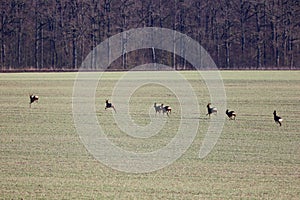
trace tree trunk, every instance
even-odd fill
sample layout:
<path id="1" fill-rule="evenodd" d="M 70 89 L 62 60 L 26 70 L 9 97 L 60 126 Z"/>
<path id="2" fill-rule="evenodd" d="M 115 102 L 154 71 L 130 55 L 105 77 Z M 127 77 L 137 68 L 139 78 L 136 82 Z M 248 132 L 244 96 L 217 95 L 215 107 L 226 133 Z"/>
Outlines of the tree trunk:
<path id="1" fill-rule="evenodd" d="M 3 12 L 1 16 L 1 39 L 0 37 L 1 43 L 1 65 L 3 70 L 5 67 L 5 41 L 4 43 L 5 39 L 4 37 L 5 35 L 4 31 L 5 27 L 4 29 L 5 23 L 5 13 Z"/>
<path id="2" fill-rule="evenodd" d="M 36 13 L 35 31 L 35 50 L 34 57 L 35 63 L 34 61 L 35 65 L 35 67 L 38 71 L 39 69 L 39 27 L 37 15 Z"/>
<path id="3" fill-rule="evenodd" d="M 230 68 L 231 64 L 230 45 L 231 46 L 230 42 L 231 32 L 230 22 L 227 20 L 225 20 L 225 54 L 226 64 L 226 68 Z"/>
<path id="4" fill-rule="evenodd" d="M 22 19 L 20 19 L 18 30 L 18 34 L 17 49 L 17 54 L 18 66 L 21 67 L 21 58 L 22 54 L 21 56 L 22 41 Z"/>
<path id="5" fill-rule="evenodd" d="M 261 68 L 261 36 L 260 38 L 261 32 L 261 27 L 260 16 L 260 12 L 259 5 L 256 5 L 255 7 L 255 11 L 256 27 L 256 69 Z"/>
<path id="6" fill-rule="evenodd" d="M 77 69 L 77 37 L 76 30 L 73 30 L 72 39 L 72 65 L 73 69 Z"/>

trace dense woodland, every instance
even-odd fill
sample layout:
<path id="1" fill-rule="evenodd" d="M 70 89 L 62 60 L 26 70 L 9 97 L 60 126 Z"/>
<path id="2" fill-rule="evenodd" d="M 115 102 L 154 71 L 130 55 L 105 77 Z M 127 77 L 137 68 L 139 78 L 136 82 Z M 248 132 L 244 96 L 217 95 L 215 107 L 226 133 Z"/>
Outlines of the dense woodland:
<path id="1" fill-rule="evenodd" d="M 100 43 L 106 39 L 120 32 L 134 28 L 149 27 L 162 27 L 178 31 L 187 35 L 200 43 L 211 55 L 219 68 L 228 69 L 300 69 L 300 4 L 298 0 L 154 0 L 21 0 L 1 0 L 0 23 L 0 70 L 77 70 L 89 52 Z M 138 51 L 130 52 L 113 63 L 109 68 L 127 70 L 138 64 L 151 63 L 152 55 L 152 49 L 144 49 Z M 175 58 L 174 53 L 157 50 L 158 62 L 179 69 L 189 69 L 191 66 L 181 58 Z"/>

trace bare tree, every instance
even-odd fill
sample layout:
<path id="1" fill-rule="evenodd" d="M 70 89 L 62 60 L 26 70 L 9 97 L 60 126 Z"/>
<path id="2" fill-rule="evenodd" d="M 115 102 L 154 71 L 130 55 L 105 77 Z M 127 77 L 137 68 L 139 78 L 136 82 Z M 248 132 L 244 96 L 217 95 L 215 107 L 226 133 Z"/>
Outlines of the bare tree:
<path id="1" fill-rule="evenodd" d="M 213 0 L 209 1 L 157 0 L 144 1 L 126 0 L 117 1 L 113 0 L 72 0 L 52 0 L 46 1 L 24 0 L 7 0 L 0 3 L 0 64 L 2 69 L 20 69 L 33 67 L 37 70 L 52 69 L 77 69 L 82 61 L 95 46 L 113 35 L 133 28 L 148 27 L 158 27 L 171 29 L 188 35 L 200 43 L 212 56 L 219 67 L 224 68 L 250 68 L 254 67 L 263 69 L 269 67 L 296 69 L 300 69 L 300 4 L 298 0 Z M 123 56 L 114 63 L 114 69 L 130 69 L 130 67 L 140 63 L 159 62 L 171 66 L 175 69 L 189 69 L 185 56 L 185 45 L 180 41 L 174 41 L 173 52 L 167 52 L 152 48 L 127 53 L 127 35 L 123 35 L 122 41 L 122 48 Z M 107 56 L 111 59 L 111 51 L 109 43 L 107 49 Z M 182 57 L 176 56 L 178 49 Z M 92 59 L 91 68 L 95 66 Z M 94 51 L 96 57 L 98 52 Z"/>

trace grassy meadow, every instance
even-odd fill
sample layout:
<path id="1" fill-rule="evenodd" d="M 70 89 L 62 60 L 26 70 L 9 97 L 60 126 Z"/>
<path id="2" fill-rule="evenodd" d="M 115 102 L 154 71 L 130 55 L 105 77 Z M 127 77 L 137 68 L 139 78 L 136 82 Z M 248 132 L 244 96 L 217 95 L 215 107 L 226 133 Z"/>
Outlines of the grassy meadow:
<path id="1" fill-rule="evenodd" d="M 227 107 L 237 112 L 236 120 L 225 120 L 223 131 L 216 145 L 207 157 L 199 159 L 199 150 L 211 119 L 206 116 L 206 104 L 211 100 L 204 81 L 193 71 L 180 72 L 191 84 L 198 98 L 200 111 L 198 133 L 190 148 L 172 164 L 155 172 L 135 174 L 117 171 L 101 163 L 90 154 L 81 141 L 74 125 L 72 109 L 72 95 L 76 73 L 0 73 L 0 199 L 300 199 L 300 71 L 221 71 L 227 95 Z M 149 83 L 137 89 L 131 96 L 129 108 L 132 120 L 141 127 L 150 123 L 149 110 L 151 117 L 161 118 L 167 122 L 158 135 L 146 139 L 134 138 L 122 132 L 114 121 L 112 110 L 104 111 L 105 99 L 111 97 L 115 84 L 125 72 L 105 72 L 101 78 L 95 93 L 96 97 L 96 113 L 99 123 L 111 141 L 116 145 L 128 151 L 149 152 L 164 147 L 175 136 L 180 120 L 180 104 L 175 94 L 167 88 L 150 82 L 160 72 L 135 72 L 149 74 Z M 154 116 L 153 102 L 165 102 L 173 107 L 171 117 L 160 115 Z M 274 123 L 272 114 L 275 108 L 284 121 L 282 127 Z M 32 92 L 41 98 L 29 108 L 29 97 Z M 169 72 L 163 72 L 159 74 L 166 77 Z M 114 102 L 118 112 L 119 101 Z M 123 115 L 121 111 L 114 115 Z"/>

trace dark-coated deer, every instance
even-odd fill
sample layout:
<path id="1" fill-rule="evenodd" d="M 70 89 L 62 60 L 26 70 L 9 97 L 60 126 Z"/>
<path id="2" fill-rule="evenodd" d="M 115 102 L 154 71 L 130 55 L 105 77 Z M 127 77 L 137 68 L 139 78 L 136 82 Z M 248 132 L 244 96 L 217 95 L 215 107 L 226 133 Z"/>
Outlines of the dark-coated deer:
<path id="1" fill-rule="evenodd" d="M 31 104 L 35 102 L 38 102 L 39 97 L 36 95 L 31 94 L 30 96 L 29 94 L 30 99 L 29 106 L 31 109 Z"/>
<path id="2" fill-rule="evenodd" d="M 281 117 L 277 116 L 276 111 L 275 109 L 273 113 L 275 123 L 278 123 L 281 127 L 282 125 L 282 123 L 281 123 L 283 120 Z"/>
<path id="3" fill-rule="evenodd" d="M 211 107 L 211 103 L 208 103 L 207 106 L 208 113 L 205 115 L 209 115 L 209 118 L 211 114 L 216 113 L 217 113 L 217 108 L 215 107 Z"/>
<path id="4" fill-rule="evenodd" d="M 106 103 L 105 110 L 109 108 L 113 108 L 113 109 L 115 112 L 116 114 L 116 110 L 113 104 L 109 102 L 108 98 L 106 101 Z"/>

